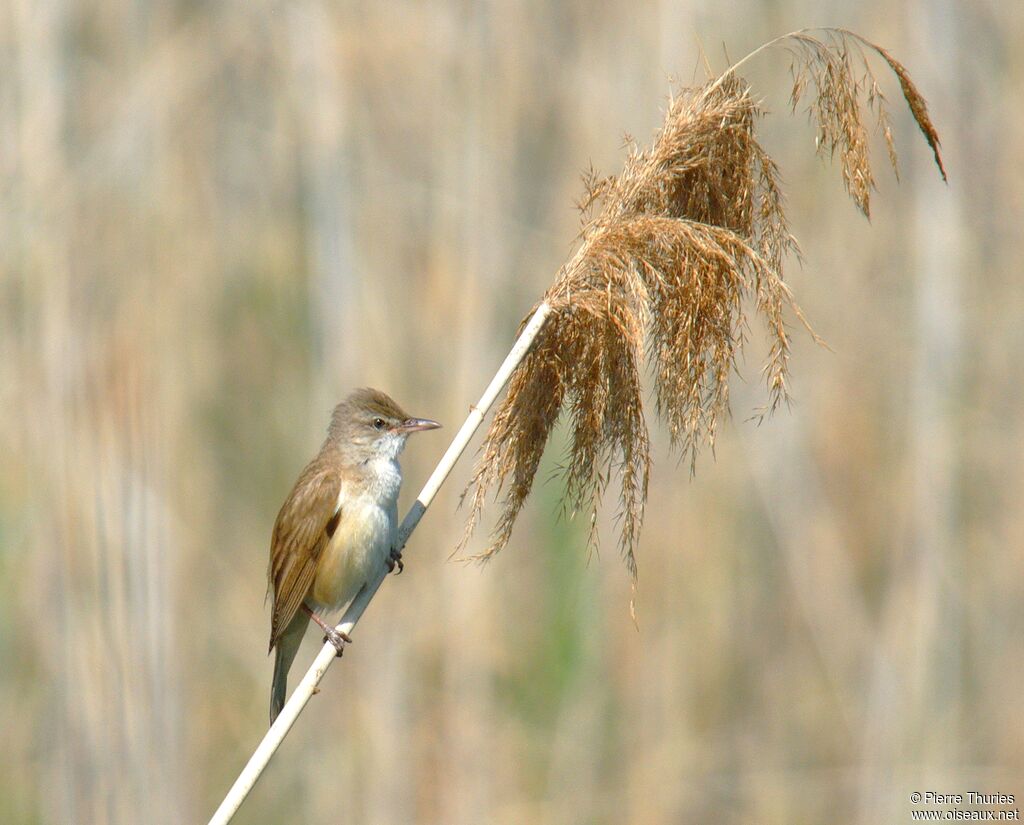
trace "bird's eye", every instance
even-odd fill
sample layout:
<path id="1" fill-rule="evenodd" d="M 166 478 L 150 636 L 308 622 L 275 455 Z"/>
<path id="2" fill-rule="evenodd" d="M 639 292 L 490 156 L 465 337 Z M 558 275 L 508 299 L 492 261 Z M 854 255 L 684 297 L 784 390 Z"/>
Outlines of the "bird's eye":
<path id="1" fill-rule="evenodd" d="M 379 431 L 384 429 L 386 422 L 382 418 L 378 417 L 373 420 L 373 427 Z"/>

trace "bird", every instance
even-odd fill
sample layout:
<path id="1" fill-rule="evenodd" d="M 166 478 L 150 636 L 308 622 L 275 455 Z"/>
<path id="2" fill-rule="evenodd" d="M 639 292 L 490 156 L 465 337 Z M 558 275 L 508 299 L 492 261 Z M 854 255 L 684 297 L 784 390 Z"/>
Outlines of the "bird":
<path id="1" fill-rule="evenodd" d="M 288 674 L 311 618 L 325 633 L 325 641 L 330 641 L 341 654 L 349 636 L 338 632 L 321 617 L 346 607 L 365 585 L 388 570 L 402 569 L 401 548 L 396 547 L 397 525 L 397 502 L 403 475 L 398 459 L 410 434 L 441 427 L 436 421 L 410 416 L 388 395 L 371 387 L 356 390 L 334 408 L 325 440 L 316 456 L 304 467 L 278 514 L 272 532 L 268 570 L 268 596 L 273 595 L 269 652 L 275 652 L 270 708 L 271 725 L 285 704 Z"/>

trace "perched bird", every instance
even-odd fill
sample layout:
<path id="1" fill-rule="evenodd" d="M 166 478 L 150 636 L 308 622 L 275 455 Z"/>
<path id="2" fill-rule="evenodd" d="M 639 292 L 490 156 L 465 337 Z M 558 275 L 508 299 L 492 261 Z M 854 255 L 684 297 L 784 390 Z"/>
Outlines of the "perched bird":
<path id="1" fill-rule="evenodd" d="M 311 617 L 323 630 L 341 654 L 345 642 L 352 641 L 325 622 L 321 615 L 344 608 L 372 578 L 401 564 L 400 551 L 395 545 L 397 525 L 397 502 L 402 476 L 398 458 L 410 433 L 441 427 L 436 421 L 408 416 L 389 396 L 375 389 L 358 389 L 334 409 L 327 436 L 317 456 L 304 468 L 278 514 L 273 531 L 268 572 L 269 590 L 273 595 L 270 650 L 276 649 L 270 708 L 271 724 L 285 704 L 287 675 Z"/>

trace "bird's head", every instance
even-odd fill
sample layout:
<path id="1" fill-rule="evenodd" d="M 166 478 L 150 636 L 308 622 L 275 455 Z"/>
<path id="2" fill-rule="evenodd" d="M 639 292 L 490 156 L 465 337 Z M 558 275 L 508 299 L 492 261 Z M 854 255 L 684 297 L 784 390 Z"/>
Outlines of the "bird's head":
<path id="1" fill-rule="evenodd" d="M 440 424 L 432 420 L 410 416 L 391 398 L 381 391 L 370 388 L 362 388 L 354 392 L 334 408 L 328 439 L 333 441 L 355 461 L 362 462 L 376 458 L 395 459 L 402 450 L 409 435 L 414 432 L 438 428 Z"/>

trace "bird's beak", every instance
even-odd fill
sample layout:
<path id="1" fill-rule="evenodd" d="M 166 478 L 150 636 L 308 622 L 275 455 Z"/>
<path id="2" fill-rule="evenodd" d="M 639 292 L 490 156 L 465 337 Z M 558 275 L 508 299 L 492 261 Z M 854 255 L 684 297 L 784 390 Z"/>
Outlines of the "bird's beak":
<path id="1" fill-rule="evenodd" d="M 410 418 L 396 426 L 395 430 L 408 433 L 434 429 L 442 427 L 438 422 L 428 419 Z"/>

